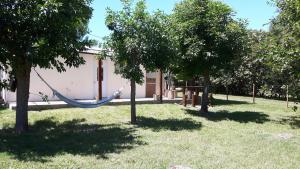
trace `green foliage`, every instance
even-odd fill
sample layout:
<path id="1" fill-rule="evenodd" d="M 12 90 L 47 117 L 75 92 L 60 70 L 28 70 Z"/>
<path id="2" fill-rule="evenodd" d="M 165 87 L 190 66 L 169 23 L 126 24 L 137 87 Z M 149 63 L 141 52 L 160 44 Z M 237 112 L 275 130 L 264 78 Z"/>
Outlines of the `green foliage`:
<path id="1" fill-rule="evenodd" d="M 272 67 L 274 71 L 284 75 L 288 77 L 287 83 L 291 85 L 291 94 L 299 100 L 300 98 L 300 87 L 299 89 L 300 83 L 300 2 L 297 0 L 285 0 L 287 1 L 276 0 L 275 2 L 279 10 L 279 15 L 273 20 L 271 30 L 273 45 L 270 49 L 270 59 L 272 62 Z"/>
<path id="2" fill-rule="evenodd" d="M 300 42 L 299 44 L 300 36 L 300 31 L 299 27 L 300 21 L 299 15 L 300 9 L 299 1 L 295 0 L 288 0 L 286 1 L 276 0 L 275 3 L 279 9 L 279 13 L 277 17 L 272 20 L 270 31 L 266 32 L 260 31 L 249 31 L 248 42 L 249 49 L 244 56 L 233 61 L 231 64 L 237 66 L 232 66 L 232 70 L 215 79 L 218 84 L 229 85 L 230 91 L 234 94 L 238 94 L 247 95 L 252 93 L 252 84 L 255 83 L 257 88 L 257 94 L 263 96 L 281 98 L 286 98 L 287 84 L 289 87 L 289 94 L 296 100 L 300 100 Z M 223 89 L 219 88 L 224 91 L 224 86 Z"/>
<path id="3" fill-rule="evenodd" d="M 18 67 L 23 67 L 20 64 L 21 60 L 28 62 L 30 66 L 34 67 L 39 66 L 42 68 L 55 68 L 59 71 L 63 71 L 65 70 L 64 66 L 78 66 L 84 63 L 83 58 L 79 57 L 79 51 L 83 50 L 90 45 L 90 41 L 83 38 L 87 31 L 88 22 L 92 14 L 92 10 L 90 6 L 91 0 L 75 0 L 71 1 L 63 0 L 7 0 L 1 0 L 0 5 L 0 57 L 1 69 L 8 71 L 9 66 L 13 70 Z M 62 58 L 64 60 L 58 60 L 58 57 Z"/>
<path id="4" fill-rule="evenodd" d="M 140 1 L 136 3 L 135 7 L 133 7 L 133 2 L 129 0 L 123 0 L 123 10 L 115 12 L 110 9 L 107 10 L 106 25 L 112 32 L 109 36 L 105 38 L 105 43 L 101 45 L 105 49 L 102 56 L 110 58 L 116 64 L 116 73 L 121 74 L 126 79 L 132 79 L 138 83 L 142 83 L 144 75 L 143 74 L 142 67 L 149 71 L 153 71 L 157 69 L 166 70 L 173 55 L 171 42 L 169 39 L 169 35 L 167 27 L 168 23 L 168 17 L 159 11 L 152 15 L 147 12 L 145 1 Z"/>
<path id="5" fill-rule="evenodd" d="M 237 57 L 231 61 L 229 68 L 217 75 L 214 79 L 214 83 L 218 85 L 229 86 L 231 94 L 247 95 L 252 93 L 252 84 L 255 83 L 258 88 L 268 82 L 271 75 L 271 69 L 268 65 L 268 56 L 269 48 L 268 50 L 269 42 L 269 33 L 263 31 L 249 30 L 247 38 L 247 46 L 248 46 L 246 51 L 242 57 Z M 280 82 L 275 84 L 281 84 Z"/>
<path id="6" fill-rule="evenodd" d="M 45 94 L 41 92 L 39 92 L 39 96 L 41 97 L 44 102 L 49 102 L 49 100 L 48 97 L 49 99 L 48 95 Z"/>
<path id="7" fill-rule="evenodd" d="M 241 21 L 237 21 L 233 19 L 233 12 L 231 8 L 223 3 L 218 1 L 206 0 L 185 0 L 176 5 L 172 18 L 175 30 L 175 38 L 178 43 L 179 62 L 175 70 L 179 74 L 179 78 L 186 79 L 201 75 L 206 71 L 213 74 L 216 73 L 227 66 L 232 59 L 239 56 L 245 50 L 245 46 L 244 46 L 246 34 L 245 23 Z"/>
<path id="8" fill-rule="evenodd" d="M 252 88 L 253 82 L 256 86 L 256 93 L 258 96 L 285 99 L 287 90 L 287 85 L 289 85 L 289 93 L 294 95 L 297 90 L 297 86 L 293 84 L 297 83 L 292 75 L 293 69 L 284 69 L 282 63 L 278 57 L 279 55 L 276 54 L 279 50 L 274 40 L 274 35 L 270 32 L 258 31 L 254 30 L 250 30 L 248 33 L 248 44 L 249 48 L 247 53 L 243 57 L 233 60 L 231 70 L 224 72 L 218 76 L 214 77 L 214 82 L 218 87 L 217 91 L 225 94 L 225 86 L 229 86 L 229 91 L 231 94 L 244 95 L 252 95 Z"/>
<path id="9" fill-rule="evenodd" d="M 293 35 L 297 42 L 297 45 L 299 45 L 300 41 L 300 2 L 297 0 L 284 0 L 286 1 L 280 0 L 273 0 L 278 8 L 279 10 L 279 15 L 273 21 L 273 23 L 281 25 L 281 26 L 286 28 L 285 32 Z"/>
<path id="10" fill-rule="evenodd" d="M 168 26 L 171 24 L 169 16 L 165 15 L 162 11 L 157 11 L 147 19 L 147 30 L 145 33 L 146 35 L 144 51 L 143 64 L 146 68 L 146 70 L 151 71 L 158 69 L 165 71 L 169 70 L 169 69 L 175 58 L 175 53 L 176 51 L 175 46 L 172 40 L 172 27 Z"/>
<path id="11" fill-rule="evenodd" d="M 82 39 L 88 33 L 88 22 L 92 15 L 91 0 L 75 0 L 71 1 L 67 0 L 1 0 L 0 5 L 0 69 L 10 74 L 10 77 L 16 77 L 9 80 L 13 83 L 17 89 L 16 94 L 17 99 L 16 118 L 16 129 L 19 134 L 28 130 L 28 106 L 30 79 L 30 74 L 32 67 L 38 67 L 48 69 L 56 69 L 58 72 L 65 71 L 65 66 L 72 67 L 76 67 L 84 63 L 84 59 L 80 57 L 79 52 L 84 50 L 93 43 L 88 39 Z"/>

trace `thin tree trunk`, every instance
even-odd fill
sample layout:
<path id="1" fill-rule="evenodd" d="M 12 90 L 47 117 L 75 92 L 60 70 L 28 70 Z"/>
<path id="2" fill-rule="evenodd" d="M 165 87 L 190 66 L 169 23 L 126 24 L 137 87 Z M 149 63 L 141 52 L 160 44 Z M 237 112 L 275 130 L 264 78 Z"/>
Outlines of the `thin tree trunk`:
<path id="1" fill-rule="evenodd" d="M 204 74 L 204 85 L 201 104 L 201 108 L 200 112 L 203 113 L 208 113 L 208 109 L 209 99 L 208 97 L 209 93 L 209 87 L 210 83 L 209 74 L 207 70 Z"/>
<path id="2" fill-rule="evenodd" d="M 136 123 L 136 104 L 135 100 L 136 94 L 136 84 L 134 80 L 131 80 L 131 123 L 134 124 Z"/>
<path id="3" fill-rule="evenodd" d="M 160 97 L 159 101 L 162 105 L 163 101 L 163 74 L 161 70 L 159 70 L 159 93 Z"/>
<path id="4" fill-rule="evenodd" d="M 183 104 L 185 108 L 187 104 L 186 101 L 187 97 L 186 99 L 186 90 L 185 92 L 186 88 L 184 86 L 183 89 L 182 100 L 182 104 Z"/>
<path id="5" fill-rule="evenodd" d="M 17 89 L 16 97 L 17 97 L 16 117 L 16 132 L 18 133 L 22 133 L 28 131 L 28 104 L 29 96 L 30 78 L 31 66 L 25 61 L 24 61 L 18 64 L 21 66 L 16 69 Z"/>

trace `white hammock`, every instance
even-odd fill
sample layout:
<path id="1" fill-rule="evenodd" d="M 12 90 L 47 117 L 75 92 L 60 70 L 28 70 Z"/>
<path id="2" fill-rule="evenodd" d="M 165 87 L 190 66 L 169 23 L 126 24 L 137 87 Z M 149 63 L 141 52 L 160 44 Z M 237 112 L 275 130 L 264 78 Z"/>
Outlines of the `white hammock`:
<path id="1" fill-rule="evenodd" d="M 123 88 L 120 89 L 115 92 L 114 93 L 113 95 L 109 97 L 98 101 L 92 102 L 80 102 L 73 99 L 67 98 L 69 97 L 64 96 L 49 85 L 41 75 L 34 69 L 34 70 L 40 79 L 52 90 L 53 94 L 59 98 L 59 99 L 72 106 L 82 108 L 96 108 L 108 103 L 117 97 L 121 95 L 121 90 L 122 92 Z"/>

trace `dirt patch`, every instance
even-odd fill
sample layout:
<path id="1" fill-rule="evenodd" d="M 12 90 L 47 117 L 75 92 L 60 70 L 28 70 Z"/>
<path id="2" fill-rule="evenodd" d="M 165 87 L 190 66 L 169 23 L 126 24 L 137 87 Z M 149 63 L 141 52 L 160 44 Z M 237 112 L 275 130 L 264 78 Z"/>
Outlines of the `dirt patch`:
<path id="1" fill-rule="evenodd" d="M 191 168 L 186 166 L 176 165 L 177 166 L 172 166 L 168 168 L 170 169 L 191 169 Z"/>
<path id="2" fill-rule="evenodd" d="M 290 133 L 278 133 L 280 134 L 276 134 L 275 136 L 277 139 L 284 140 L 288 140 L 294 137 L 294 135 Z"/>

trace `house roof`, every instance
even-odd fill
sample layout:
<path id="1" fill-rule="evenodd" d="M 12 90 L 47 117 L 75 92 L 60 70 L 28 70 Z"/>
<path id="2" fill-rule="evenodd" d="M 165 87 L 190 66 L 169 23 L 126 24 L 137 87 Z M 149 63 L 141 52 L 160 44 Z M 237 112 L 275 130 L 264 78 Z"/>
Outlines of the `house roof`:
<path id="1" fill-rule="evenodd" d="M 96 47 L 91 47 L 93 48 L 88 48 L 84 51 L 80 52 L 81 53 L 89 54 L 96 55 L 100 53 L 101 51 L 101 49 Z"/>

